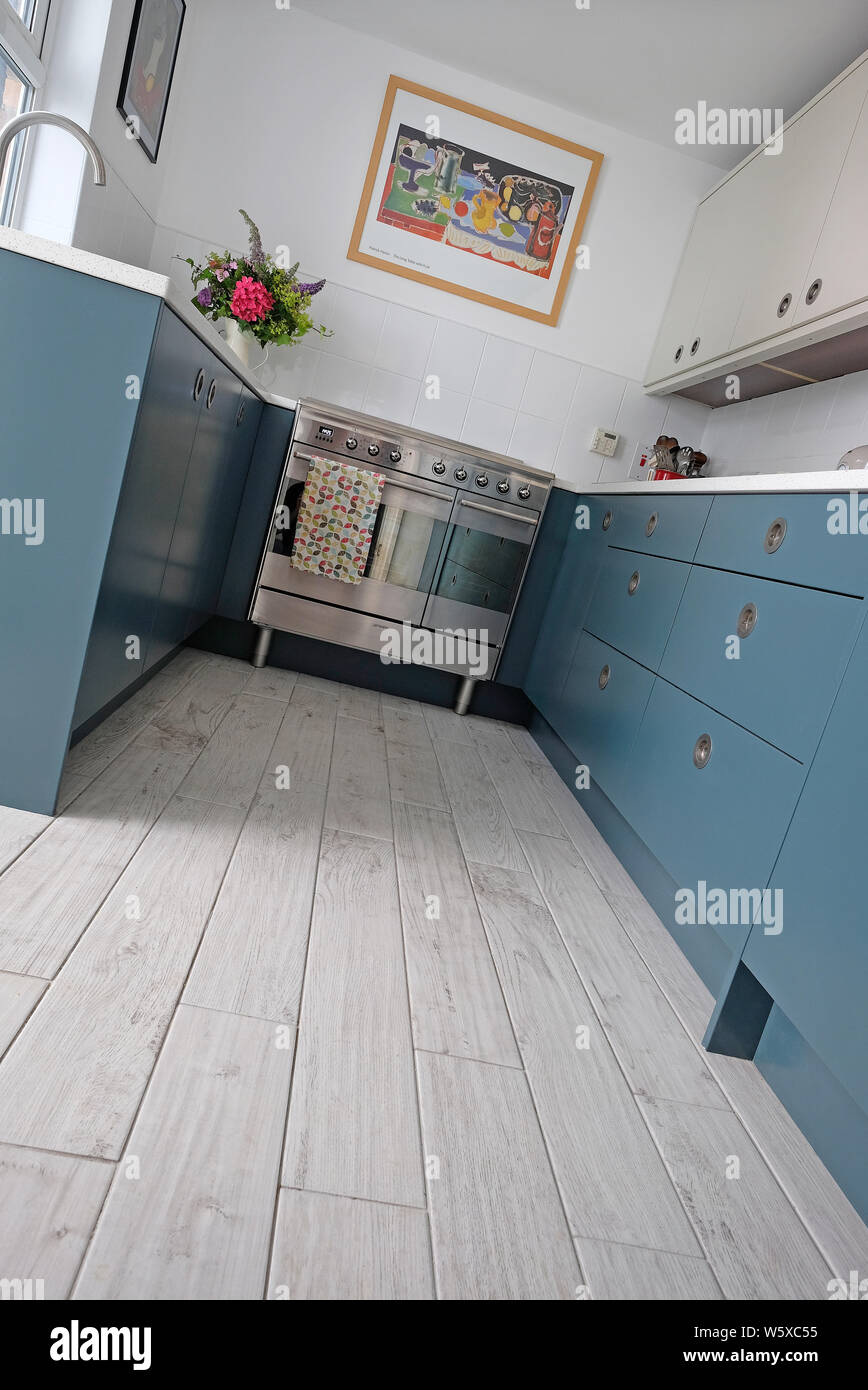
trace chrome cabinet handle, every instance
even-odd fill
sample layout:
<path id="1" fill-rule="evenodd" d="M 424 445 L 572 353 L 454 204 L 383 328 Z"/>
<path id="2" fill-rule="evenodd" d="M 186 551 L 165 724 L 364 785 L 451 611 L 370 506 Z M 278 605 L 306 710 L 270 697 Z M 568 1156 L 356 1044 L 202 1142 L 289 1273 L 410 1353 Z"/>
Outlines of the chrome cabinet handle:
<path id="1" fill-rule="evenodd" d="M 613 520 L 613 512 L 610 508 L 604 515 L 602 521 L 602 528 L 604 532 L 609 530 Z"/>
<path id="2" fill-rule="evenodd" d="M 217 386 L 216 380 L 212 380 L 208 392 L 206 400 L 206 408 L 210 410 L 212 407 L 216 396 Z"/>
<path id="3" fill-rule="evenodd" d="M 764 548 L 767 554 L 775 553 L 781 546 L 787 534 L 787 521 L 780 516 L 769 525 L 764 541 Z"/>
<path id="4" fill-rule="evenodd" d="M 659 514 L 655 511 L 650 515 L 646 524 L 645 531 L 646 537 L 650 537 L 656 529 L 659 519 Z"/>
<path id="5" fill-rule="evenodd" d="M 757 618 L 757 609 L 755 604 L 751 603 L 747 603 L 743 607 L 739 614 L 737 625 L 737 635 L 741 638 L 748 638 L 755 629 Z"/>
<path id="6" fill-rule="evenodd" d="M 236 427 L 240 427 L 244 419 L 246 408 L 246 404 L 243 400 L 239 407 L 236 418 Z"/>
<path id="7" fill-rule="evenodd" d="M 818 277 L 810 286 L 806 294 L 805 301 L 808 306 L 812 305 L 818 297 L 822 287 L 822 279 Z"/>
<path id="8" fill-rule="evenodd" d="M 193 390 L 193 397 L 194 401 L 198 401 L 204 385 L 205 375 L 204 369 L 200 369 L 195 382 Z"/>
<path id="9" fill-rule="evenodd" d="M 695 356 L 700 346 L 701 338 L 697 337 L 693 342 L 690 349 L 690 355 Z"/>
<path id="10" fill-rule="evenodd" d="M 611 669 L 609 664 L 605 664 L 601 670 L 598 679 L 598 685 L 600 690 L 604 690 L 607 686 L 609 682 L 611 674 Z"/>
<path id="11" fill-rule="evenodd" d="M 634 595 L 638 588 L 640 583 L 640 574 L 638 570 L 635 570 L 628 581 L 627 591 L 630 596 Z"/>
<path id="12" fill-rule="evenodd" d="M 502 508 L 492 506 L 472 500 L 460 499 L 458 507 L 471 509 L 515 521 L 535 527 L 538 519 L 534 516 L 530 516 L 517 512 L 513 513 Z M 400 486 L 406 486 L 402 482 Z"/>
<path id="13" fill-rule="evenodd" d="M 792 294 L 788 292 L 780 300 L 777 310 L 777 316 L 782 318 L 788 311 L 792 302 Z"/>
<path id="14" fill-rule="evenodd" d="M 696 768 L 702 770 L 707 766 L 711 756 L 712 750 L 712 740 L 710 734 L 702 734 L 696 741 L 693 752 L 693 761 Z"/>

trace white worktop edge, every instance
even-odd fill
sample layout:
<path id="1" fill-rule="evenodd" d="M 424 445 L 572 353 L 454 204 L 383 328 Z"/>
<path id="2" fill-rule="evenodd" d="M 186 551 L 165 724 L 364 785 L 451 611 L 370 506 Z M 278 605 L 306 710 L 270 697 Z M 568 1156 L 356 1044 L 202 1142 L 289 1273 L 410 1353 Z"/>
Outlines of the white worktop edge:
<path id="1" fill-rule="evenodd" d="M 831 470 L 796 473 L 788 472 L 726 476 L 709 476 L 704 478 L 662 481 L 658 482 L 626 481 L 577 484 L 557 477 L 554 485 L 577 494 L 596 495 L 724 494 L 807 492 L 840 494 L 852 491 L 868 491 L 868 470 Z"/>

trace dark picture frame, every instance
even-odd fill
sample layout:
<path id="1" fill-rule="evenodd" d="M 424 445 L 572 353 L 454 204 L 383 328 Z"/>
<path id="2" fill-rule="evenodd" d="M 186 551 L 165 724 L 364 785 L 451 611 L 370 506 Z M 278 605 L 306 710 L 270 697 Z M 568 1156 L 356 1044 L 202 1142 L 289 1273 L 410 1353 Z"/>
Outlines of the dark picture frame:
<path id="1" fill-rule="evenodd" d="M 186 0 L 136 0 L 117 104 L 117 108 L 151 163 L 157 161 L 186 11 Z"/>

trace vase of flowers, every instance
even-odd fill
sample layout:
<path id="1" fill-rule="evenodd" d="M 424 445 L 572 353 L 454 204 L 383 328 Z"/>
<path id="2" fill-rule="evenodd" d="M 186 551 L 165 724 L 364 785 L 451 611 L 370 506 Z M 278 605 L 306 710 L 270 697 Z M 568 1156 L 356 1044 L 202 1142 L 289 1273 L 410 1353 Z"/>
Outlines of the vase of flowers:
<path id="1" fill-rule="evenodd" d="M 196 291 L 192 302 L 205 317 L 216 323 L 225 320 L 225 335 L 227 343 L 245 363 L 249 363 L 249 353 L 254 341 L 267 349 L 270 344 L 289 345 L 297 343 L 310 331 L 329 337 L 331 332 L 323 324 L 316 324 L 310 311 L 313 298 L 324 288 L 325 280 L 302 282 L 297 279 L 298 262 L 286 268 L 273 256 L 264 252 L 259 229 L 244 210 L 238 210 L 249 228 L 249 250 L 246 256 L 233 257 L 230 252 L 212 253 L 202 265 L 186 257 Z"/>

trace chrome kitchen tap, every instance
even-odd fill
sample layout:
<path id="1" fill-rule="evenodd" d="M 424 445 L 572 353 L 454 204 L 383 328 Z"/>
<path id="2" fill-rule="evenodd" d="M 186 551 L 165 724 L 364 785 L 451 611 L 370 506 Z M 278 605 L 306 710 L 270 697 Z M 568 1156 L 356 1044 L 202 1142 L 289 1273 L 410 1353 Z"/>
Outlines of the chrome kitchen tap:
<path id="1" fill-rule="evenodd" d="M 43 124 L 56 126 L 75 136 L 89 154 L 94 169 L 94 184 L 98 186 L 106 186 L 106 173 L 105 164 L 100 151 L 89 134 L 79 125 L 67 117 L 46 111 L 36 110 L 15 117 L 0 131 L 0 179 L 3 172 L 7 152 L 12 142 L 19 132 L 33 125 Z"/>

